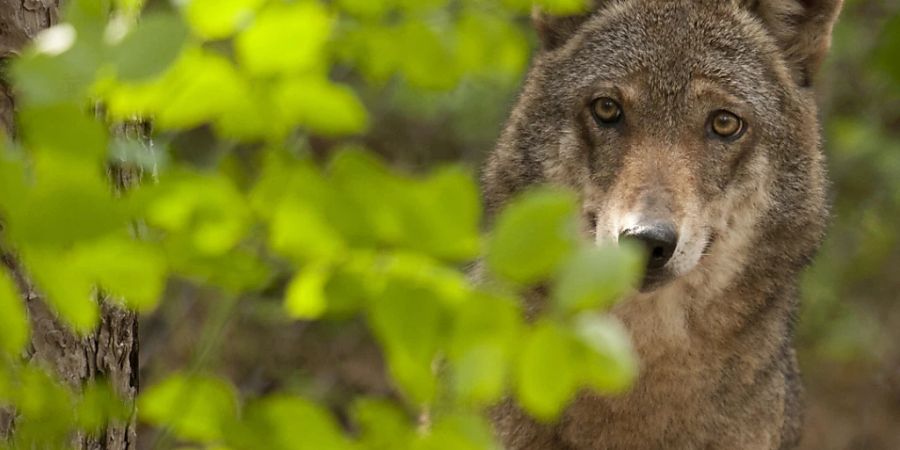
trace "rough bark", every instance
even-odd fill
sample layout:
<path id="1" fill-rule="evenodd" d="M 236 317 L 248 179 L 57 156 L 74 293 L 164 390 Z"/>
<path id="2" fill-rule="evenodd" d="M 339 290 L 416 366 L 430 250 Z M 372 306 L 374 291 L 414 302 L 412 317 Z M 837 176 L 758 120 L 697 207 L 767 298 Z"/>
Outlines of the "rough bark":
<path id="1" fill-rule="evenodd" d="M 138 363 L 137 315 L 101 298 L 101 318 L 99 327 L 90 335 L 81 337 L 70 332 L 47 306 L 28 279 L 26 270 L 19 265 L 11 250 L 0 254 L 3 264 L 16 279 L 23 294 L 32 328 L 32 336 L 27 357 L 31 363 L 39 364 L 55 373 L 61 381 L 76 389 L 95 379 L 104 379 L 109 381 L 123 400 L 132 405 L 138 388 Z M 58 22 L 60 0 L 0 0 L 0 57 L 5 61 L 19 54 L 21 48 L 41 30 Z M 123 450 L 136 448 L 136 427 L 133 415 L 128 423 L 110 424 L 104 432 L 90 436 L 80 434 L 73 437 L 72 448 L 90 450 Z M 15 136 L 15 101 L 8 83 L 0 79 L 0 124 L 9 136 Z M 0 440 L 15 432 L 15 413 L 11 411 L 0 411 Z M 123 189 L 134 178 L 126 170 L 111 169 L 112 182 Z"/>

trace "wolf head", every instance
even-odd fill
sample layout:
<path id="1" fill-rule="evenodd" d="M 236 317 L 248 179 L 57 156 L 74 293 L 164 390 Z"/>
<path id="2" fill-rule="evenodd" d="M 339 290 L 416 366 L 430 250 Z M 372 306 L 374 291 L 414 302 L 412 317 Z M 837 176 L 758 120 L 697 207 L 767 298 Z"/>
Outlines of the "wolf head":
<path id="1" fill-rule="evenodd" d="M 485 200 L 490 211 L 530 184 L 547 182 L 569 186 L 581 194 L 586 233 L 598 241 L 638 240 L 646 245 L 649 255 L 645 291 L 692 272 L 702 262 L 737 265 L 736 259 L 757 258 L 756 263 L 790 274 L 807 264 L 821 239 L 826 219 L 825 178 L 813 92 L 814 76 L 829 46 L 832 25 L 840 7 L 841 0 L 598 0 L 589 14 L 559 18 L 536 13 L 535 21 L 543 46 L 528 75 L 523 92 L 494 153 L 489 157 L 484 176 Z M 768 245 L 755 247 L 763 239 Z"/>

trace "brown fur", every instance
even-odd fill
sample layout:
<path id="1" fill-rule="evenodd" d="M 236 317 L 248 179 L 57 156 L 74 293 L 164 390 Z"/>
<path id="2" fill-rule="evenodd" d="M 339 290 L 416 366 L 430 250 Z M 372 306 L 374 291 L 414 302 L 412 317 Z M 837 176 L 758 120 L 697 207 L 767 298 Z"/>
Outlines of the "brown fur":
<path id="1" fill-rule="evenodd" d="M 797 278 L 820 244 L 827 219 L 825 172 L 811 81 L 826 52 L 841 0 L 600 0 L 591 15 L 558 19 L 536 14 L 536 24 L 544 42 L 502 136 L 484 171 L 484 198 L 491 213 L 528 186 L 546 182 L 568 186 L 581 194 L 585 218 L 597 240 L 615 240 L 624 226 L 649 214 L 665 216 L 679 226 L 679 244 L 668 267 L 673 279 L 655 290 L 635 294 L 612 310 L 629 328 L 642 364 L 639 380 L 629 393 L 611 399 L 583 392 L 555 424 L 537 424 L 508 402 L 493 411 L 498 432 L 507 449 L 767 449 L 792 448 L 798 442 L 801 419 L 800 386 L 792 344 Z M 732 143 L 711 138 L 704 125 L 712 110 L 727 109 L 746 119 L 747 132 Z M 589 112 L 590 102 L 601 95 L 615 98 L 624 108 L 624 121 L 612 127 L 597 126 Z"/>

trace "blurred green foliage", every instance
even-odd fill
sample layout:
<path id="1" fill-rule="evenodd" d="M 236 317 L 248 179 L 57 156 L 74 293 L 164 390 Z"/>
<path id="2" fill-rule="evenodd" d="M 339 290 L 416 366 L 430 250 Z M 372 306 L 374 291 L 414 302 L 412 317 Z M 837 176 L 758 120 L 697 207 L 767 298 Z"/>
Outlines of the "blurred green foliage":
<path id="1" fill-rule="evenodd" d="M 363 316 L 382 350 L 399 397 L 392 399 L 358 398 L 353 419 L 360 432 L 352 436 L 315 400 L 282 393 L 247 399 L 225 378 L 204 372 L 178 372 L 143 390 L 136 408 L 142 423 L 166 429 L 179 441 L 211 448 L 312 449 L 372 448 L 483 449 L 496 447 L 482 410 L 510 394 L 539 419 L 552 420 L 580 388 L 616 393 L 629 385 L 637 368 L 624 329 L 597 311 L 609 306 L 636 281 L 639 263 L 633 249 L 594 248 L 575 237 L 575 198 L 566 192 L 542 190 L 526 194 L 499 216 L 496 230 L 484 235 L 478 191 L 469 171 L 459 167 L 440 168 L 423 175 L 397 174 L 353 138 L 372 122 L 357 91 L 400 79 L 419 89 L 451 89 L 468 77 L 514 81 L 524 68 L 529 43 L 514 19 L 529 11 L 532 1 L 363 1 L 197 0 L 155 7 L 142 15 L 139 1 L 68 1 L 63 23 L 45 31 L 12 68 L 20 109 L 21 140 L 6 142 L 0 154 L 0 213 L 3 219 L 3 245 L 15 251 L 45 302 L 77 333 L 88 333 L 98 325 L 98 296 L 107 296 L 143 313 L 156 309 L 170 280 L 177 279 L 218 290 L 230 298 L 261 292 L 283 275 L 289 276 L 281 316 L 310 322 Z M 19 357 L 29 338 L 25 309 L 12 281 L 0 275 L 0 403 L 18 411 L 12 447 L 63 447 L 74 430 L 91 431 L 128 416 L 107 386 L 71 390 Z M 552 314 L 534 324 L 525 319 L 520 295 L 539 282 L 553 286 Z M 147 142 L 110 135 L 110 123 L 151 119 L 155 133 Z M 110 165 L 144 173 L 143 182 L 122 191 L 111 186 L 107 170 Z M 213 133 L 212 151 L 178 143 L 200 129 Z M 581 0 L 535 2 L 551 12 L 573 12 L 584 6 Z M 487 254 L 478 284 L 462 268 Z M 328 158 L 317 158 L 312 150 L 315 139 L 329 139 Z M 420 414 L 431 415 L 429 427 L 417 424 Z"/>
<path id="2" fill-rule="evenodd" d="M 168 430 L 179 441 L 210 448 L 486 449 L 496 447 L 481 409 L 510 394 L 537 418 L 552 419 L 580 387 L 611 393 L 627 387 L 637 368 L 622 328 L 595 312 L 610 305 L 635 281 L 637 261 L 634 252 L 584 246 L 573 230 L 574 200 L 565 192 L 538 190 L 518 199 L 499 217 L 493 233 L 482 233 L 477 189 L 467 169 L 449 166 L 421 174 L 397 173 L 366 148 L 413 168 L 460 157 L 472 163 L 491 143 L 533 46 L 524 18 L 533 3 L 527 0 L 333 0 L 199 0 L 144 6 L 142 0 L 69 0 L 63 23 L 45 32 L 12 68 L 19 104 L 20 139 L 0 149 L 0 207 L 4 246 L 15 249 L 43 297 L 73 329 L 86 333 L 96 327 L 100 292 L 144 313 L 159 307 L 165 287 L 175 279 L 214 289 L 227 299 L 260 293 L 282 276 L 289 278 L 279 316 L 304 321 L 337 321 L 362 316 L 380 344 L 399 398 L 355 398 L 349 433 L 320 400 L 284 393 L 244 399 L 222 375 L 182 370 L 147 388 L 137 403 L 141 422 Z M 900 260 L 900 5 L 849 0 L 834 39 L 834 55 L 820 85 L 835 197 L 835 222 L 821 257 L 805 279 L 800 353 L 809 361 L 885 358 L 899 337 L 888 327 L 900 281 L 895 270 Z M 18 409 L 15 438 L 0 447 L 63 446 L 72 430 L 99 431 L 107 421 L 124 421 L 129 415 L 102 382 L 75 392 L 19 358 L 30 334 L 22 300 L 9 276 L 0 273 L 0 403 Z M 535 282 L 550 287 L 550 316 L 532 324 L 523 318 L 521 295 Z M 109 134 L 110 123 L 151 118 L 155 134 L 146 142 Z M 145 182 L 122 193 L 112 188 L 106 169 L 111 164 L 143 172 Z M 550 12 L 567 13 L 584 6 L 581 0 L 535 1 Z M 481 257 L 487 284 L 473 284 L 461 267 Z M 196 141 L 198 130 L 213 137 Z"/>
<path id="3" fill-rule="evenodd" d="M 900 113 L 900 5 L 895 2 L 868 2 L 852 0 L 846 3 L 841 19 L 837 24 L 829 63 L 820 81 L 823 100 L 822 116 L 826 126 L 825 141 L 833 187 L 833 224 L 820 256 L 805 278 L 801 338 L 810 360 L 817 358 L 849 362 L 874 362 L 882 360 L 887 364 L 900 355 L 893 313 L 900 281 L 896 268 L 900 262 Z"/>

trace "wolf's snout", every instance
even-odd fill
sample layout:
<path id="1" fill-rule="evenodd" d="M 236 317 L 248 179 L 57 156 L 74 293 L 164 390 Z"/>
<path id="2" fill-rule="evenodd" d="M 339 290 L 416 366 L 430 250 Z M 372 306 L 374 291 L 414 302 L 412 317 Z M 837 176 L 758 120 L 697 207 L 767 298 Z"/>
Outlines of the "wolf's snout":
<path id="1" fill-rule="evenodd" d="M 662 268 L 672 257 L 678 242 L 678 235 L 674 224 L 667 222 L 660 222 L 658 223 L 637 225 L 626 230 L 620 234 L 620 239 L 632 239 L 638 242 L 645 247 L 648 256 L 647 271 L 654 271 Z"/>

